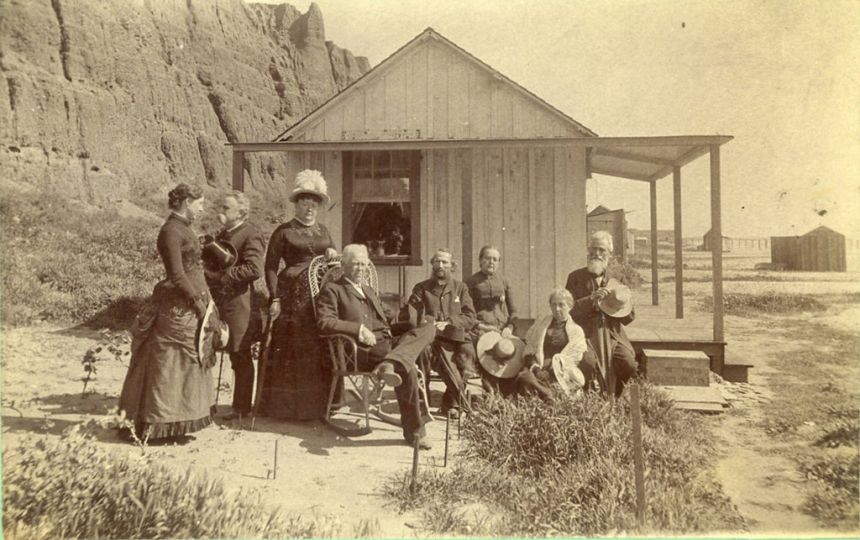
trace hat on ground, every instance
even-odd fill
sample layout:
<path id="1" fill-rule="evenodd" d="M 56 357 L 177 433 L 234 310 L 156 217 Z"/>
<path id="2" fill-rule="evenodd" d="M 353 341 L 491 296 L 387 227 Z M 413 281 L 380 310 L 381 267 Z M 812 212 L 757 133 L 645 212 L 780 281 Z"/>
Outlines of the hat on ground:
<path id="1" fill-rule="evenodd" d="M 500 378 L 511 378 L 516 376 L 524 365 L 523 355 L 526 344 L 520 339 L 514 336 L 505 336 L 495 330 L 484 333 L 479 339 L 476 346 L 476 350 L 480 365 L 490 374 Z"/>
<path id="2" fill-rule="evenodd" d="M 565 393 L 572 394 L 584 386 L 585 382 L 584 375 L 578 367 L 573 359 L 564 359 L 559 353 L 552 356 L 552 369 L 557 382 Z"/>
<path id="3" fill-rule="evenodd" d="M 238 257 L 237 250 L 231 243 L 225 240 L 220 240 L 209 235 L 203 237 L 201 258 L 205 269 L 211 272 L 222 272 L 234 265 Z"/>
<path id="4" fill-rule="evenodd" d="M 607 315 L 611 317 L 622 318 L 630 314 L 633 308 L 631 291 L 628 287 L 617 280 L 613 278 L 608 281 L 606 288 L 611 292 L 606 296 L 598 301 L 599 308 Z"/>
<path id="5" fill-rule="evenodd" d="M 452 324 L 448 324 L 441 333 L 437 333 L 437 338 L 451 342 L 462 343 L 468 343 L 469 341 L 464 330 Z"/>
<path id="6" fill-rule="evenodd" d="M 295 203 L 298 197 L 302 195 L 311 195 L 322 199 L 322 204 L 327 205 L 330 199 L 327 192 L 327 184 L 321 172 L 316 170 L 306 169 L 297 174 L 295 180 L 295 186 L 288 198 L 291 202 Z"/>

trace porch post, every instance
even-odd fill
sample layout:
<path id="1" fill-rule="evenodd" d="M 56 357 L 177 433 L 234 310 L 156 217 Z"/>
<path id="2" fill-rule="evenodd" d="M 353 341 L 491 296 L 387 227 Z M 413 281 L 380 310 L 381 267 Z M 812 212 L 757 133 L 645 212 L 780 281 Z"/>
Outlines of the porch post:
<path id="1" fill-rule="evenodd" d="M 234 150 L 232 154 L 232 186 L 234 190 L 244 191 L 244 152 L 240 151 Z"/>
<path id="2" fill-rule="evenodd" d="M 683 282 L 682 241 L 681 184 L 681 170 L 679 166 L 674 166 L 673 171 L 674 240 L 675 248 L 675 317 L 681 319 L 684 317 Z"/>
<path id="3" fill-rule="evenodd" d="M 711 202 L 711 233 L 713 296 L 713 331 L 714 341 L 724 341 L 724 320 L 722 269 L 722 245 L 721 214 L 720 177 L 720 146 L 715 144 L 710 146 L 710 180 Z"/>
<path id="4" fill-rule="evenodd" d="M 659 303 L 658 262 L 657 229 L 657 206 L 656 179 L 650 183 L 650 207 L 651 259 L 652 302 L 656 307 Z"/>

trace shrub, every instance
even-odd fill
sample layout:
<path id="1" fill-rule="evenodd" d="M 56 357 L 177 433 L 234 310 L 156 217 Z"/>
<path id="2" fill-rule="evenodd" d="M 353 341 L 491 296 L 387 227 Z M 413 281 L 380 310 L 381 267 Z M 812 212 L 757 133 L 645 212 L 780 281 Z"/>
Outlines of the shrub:
<path id="1" fill-rule="evenodd" d="M 134 315 L 133 308 L 140 299 L 148 295 L 163 273 L 155 248 L 158 226 L 121 216 L 114 210 L 87 210 L 53 193 L 40 196 L 10 193 L 0 199 L 0 250 L 5 255 L 0 277 L 4 299 L 0 318 L 4 323 L 15 325 L 28 324 L 38 320 L 55 321 L 85 321 L 100 313 L 108 315 L 100 321 L 127 323 Z"/>
<path id="2" fill-rule="evenodd" d="M 781 314 L 808 311 L 824 311 L 828 307 L 813 295 L 790 294 L 767 292 L 768 293 L 752 294 L 730 293 L 724 295 L 723 300 L 724 309 L 726 314 L 742 316 L 753 316 L 759 314 Z M 702 305 L 705 310 L 713 310 L 713 297 L 707 296 L 702 299 Z"/>
<path id="3" fill-rule="evenodd" d="M 183 475 L 151 462 L 146 456 L 134 457 L 113 455 L 97 447 L 92 440 L 75 430 L 61 438 L 52 440 L 27 438 L 14 447 L 3 449 L 3 535 L 8 538 L 37 539 L 71 538 L 266 538 L 335 536 L 340 527 L 328 518 L 307 519 L 281 516 L 278 512 L 267 509 L 256 492 L 227 492 L 220 481 L 196 475 L 189 469 Z"/>
<path id="4" fill-rule="evenodd" d="M 857 528 L 857 517 L 860 510 L 860 488 L 860 453 L 849 456 L 834 455 L 814 458 L 801 464 L 801 471 L 805 474 L 806 478 L 815 482 L 812 492 L 805 502 L 804 510 L 829 524 L 836 525 L 842 524 L 852 529 Z"/>
<path id="5" fill-rule="evenodd" d="M 632 289 L 638 288 L 643 281 L 641 276 L 635 268 L 630 264 L 626 262 L 620 262 L 612 259 L 608 267 L 608 274 L 613 276 L 619 279 Z"/>
<path id="6" fill-rule="evenodd" d="M 524 536 L 608 534 L 636 530 L 633 460 L 629 403 L 624 399 L 613 402 L 592 394 L 578 399 L 563 399 L 551 405 L 534 399 L 518 400 L 489 399 L 462 427 L 466 445 L 449 473 L 424 472 L 415 494 L 409 491 L 408 477 L 396 477 L 387 487 L 387 494 L 399 501 L 401 508 L 419 507 L 424 510 L 424 524 L 434 532 L 468 533 L 479 529 L 478 517 L 492 528 L 481 533 Z M 673 410 L 666 395 L 646 385 L 642 391 L 643 444 L 646 467 L 647 530 L 672 532 L 742 529 L 743 520 L 707 471 L 713 439 L 699 418 Z M 456 509 L 476 500 L 494 510 L 495 521 L 482 514 L 471 519 Z M 437 530 L 441 522 L 451 529 Z"/>

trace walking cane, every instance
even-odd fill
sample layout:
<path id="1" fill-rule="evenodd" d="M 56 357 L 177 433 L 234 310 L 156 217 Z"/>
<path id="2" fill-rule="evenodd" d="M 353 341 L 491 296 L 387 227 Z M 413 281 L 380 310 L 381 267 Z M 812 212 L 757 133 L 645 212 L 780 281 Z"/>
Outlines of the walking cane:
<path id="1" fill-rule="evenodd" d="M 223 349 L 220 353 L 219 371 L 216 389 L 216 397 L 214 407 L 217 412 L 217 407 L 219 403 L 220 391 L 221 379 L 222 381 L 223 366 L 224 352 Z"/>
<path id="2" fill-rule="evenodd" d="M 260 410 L 262 402 L 262 395 L 264 387 L 264 383 L 269 361 L 271 345 L 273 321 L 271 315 L 268 318 L 263 341 L 260 351 L 260 357 L 258 365 L 258 371 L 255 389 L 255 400 L 251 415 L 251 430 L 254 430 L 256 418 Z"/>

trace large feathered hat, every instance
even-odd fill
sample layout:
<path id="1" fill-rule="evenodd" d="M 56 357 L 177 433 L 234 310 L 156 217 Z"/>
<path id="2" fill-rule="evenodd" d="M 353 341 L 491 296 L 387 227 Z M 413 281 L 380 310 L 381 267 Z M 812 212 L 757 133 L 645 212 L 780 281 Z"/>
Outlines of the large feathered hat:
<path id="1" fill-rule="evenodd" d="M 315 196 L 321 199 L 323 205 L 327 205 L 330 199 L 327 193 L 327 184 L 321 172 L 317 170 L 308 169 L 300 171 L 296 176 L 295 181 L 295 187 L 288 197 L 291 202 L 295 203 L 298 197 L 305 194 Z"/>

